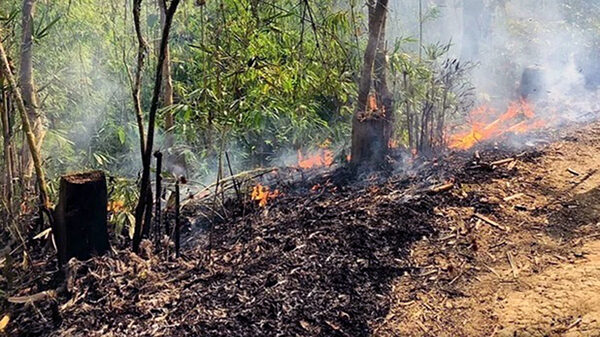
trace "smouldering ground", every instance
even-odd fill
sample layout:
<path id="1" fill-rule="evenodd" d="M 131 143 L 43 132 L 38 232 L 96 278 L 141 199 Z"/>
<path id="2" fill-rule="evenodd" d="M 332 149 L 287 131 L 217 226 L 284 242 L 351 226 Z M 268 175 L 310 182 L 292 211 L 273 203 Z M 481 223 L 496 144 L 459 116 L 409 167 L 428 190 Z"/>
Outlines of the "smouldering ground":
<path id="1" fill-rule="evenodd" d="M 596 170 L 600 160 L 600 123 L 558 131 L 544 146 L 515 149 L 489 144 L 480 146 L 478 160 L 473 152 L 453 152 L 439 160 L 419 163 L 418 173 L 354 182 L 339 172 L 280 187 L 282 194 L 262 208 L 247 203 L 244 212 L 215 227 L 211 261 L 207 260 L 207 232 L 197 231 L 180 261 L 168 262 L 146 245 L 141 258 L 125 250 L 85 262 L 71 262 L 66 292 L 59 293 L 58 299 L 36 302 L 35 306 L 13 305 L 10 335 L 209 336 L 550 336 L 558 335 L 585 336 L 600 335 L 599 301 L 600 287 L 600 175 Z M 27 295 L 49 289 L 45 280 L 37 279 L 15 295 Z M 434 193 L 426 188 L 453 181 L 455 185 L 449 191 Z M 511 157 L 517 159 L 491 167 L 489 163 Z"/>

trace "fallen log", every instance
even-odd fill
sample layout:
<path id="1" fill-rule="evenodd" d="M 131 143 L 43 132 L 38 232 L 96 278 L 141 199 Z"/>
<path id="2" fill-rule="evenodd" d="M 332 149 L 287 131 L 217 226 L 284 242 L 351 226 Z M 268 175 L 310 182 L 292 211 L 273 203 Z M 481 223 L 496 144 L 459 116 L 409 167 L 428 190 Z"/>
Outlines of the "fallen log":
<path id="1" fill-rule="evenodd" d="M 70 174 L 62 176 L 60 182 L 59 202 L 55 211 L 56 229 L 55 234 L 59 263 L 63 266 L 70 258 L 75 257 L 82 260 L 87 259 L 94 255 L 104 254 L 109 248 L 109 240 L 107 230 L 107 190 L 105 174 L 101 171 L 86 172 Z"/>

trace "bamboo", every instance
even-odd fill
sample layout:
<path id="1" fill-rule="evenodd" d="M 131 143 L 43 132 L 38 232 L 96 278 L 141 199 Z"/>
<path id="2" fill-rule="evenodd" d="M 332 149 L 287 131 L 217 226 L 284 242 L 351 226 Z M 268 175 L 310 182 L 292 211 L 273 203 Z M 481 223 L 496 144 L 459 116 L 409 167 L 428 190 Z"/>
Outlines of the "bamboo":
<path id="1" fill-rule="evenodd" d="M 31 153 L 34 164 L 34 168 L 36 172 L 42 203 L 42 207 L 50 214 L 52 207 L 49 195 L 44 170 L 43 172 L 41 157 L 38 149 L 36 145 L 37 143 L 27 113 L 20 90 L 11 71 L 7 56 L 2 43 L 2 39 L 0 36 L 0 53 L 1 71 L 7 80 L 15 101 L 22 121 L 24 133 L 25 133 L 28 146 Z"/>
<path id="2" fill-rule="evenodd" d="M 3 89 L 0 93 L 3 99 L 2 103 L 0 105 L 0 119 L 2 123 L 2 130 L 4 150 L 4 157 L 6 169 L 5 178 L 5 185 L 4 196 L 6 200 L 6 205 L 9 217 L 12 215 L 12 196 L 14 191 L 13 184 L 14 176 L 13 178 L 12 161 L 12 145 L 11 128 L 9 119 L 7 106 L 5 102 L 6 97 Z M 3 87 L 4 83 L 4 79 L 0 71 L 0 87 Z"/>
<path id="3" fill-rule="evenodd" d="M 176 257 L 179 258 L 180 256 L 180 181 L 179 177 L 176 181 L 175 188 L 175 245 Z"/>
<path id="4" fill-rule="evenodd" d="M 160 241 L 161 217 L 161 202 L 162 184 L 161 186 L 162 180 L 161 174 L 162 168 L 162 152 L 156 151 L 154 155 L 156 159 L 156 183 L 155 206 L 155 229 L 154 233 L 157 246 Z"/>

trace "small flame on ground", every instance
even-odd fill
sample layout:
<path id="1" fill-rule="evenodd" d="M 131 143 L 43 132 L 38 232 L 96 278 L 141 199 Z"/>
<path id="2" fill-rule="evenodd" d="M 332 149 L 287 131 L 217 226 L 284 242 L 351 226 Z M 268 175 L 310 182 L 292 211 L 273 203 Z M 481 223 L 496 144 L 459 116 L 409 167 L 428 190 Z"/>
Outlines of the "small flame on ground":
<path id="1" fill-rule="evenodd" d="M 305 169 L 315 168 L 316 167 L 329 166 L 333 164 L 334 160 L 334 156 L 332 150 L 323 149 L 319 149 L 317 153 L 313 155 L 305 157 L 299 149 L 298 152 L 298 167 Z"/>
<path id="2" fill-rule="evenodd" d="M 449 140 L 449 147 L 456 149 L 466 149 L 470 148 L 479 142 L 494 138 L 502 135 L 506 133 L 513 133 L 518 134 L 527 132 L 544 127 L 549 122 L 541 118 L 536 117 L 534 110 L 530 103 L 524 100 L 510 103 L 505 113 L 490 122 L 490 116 L 497 116 L 496 110 L 486 105 L 481 106 L 476 108 L 470 112 L 471 119 L 470 130 L 452 135 Z"/>
<path id="3" fill-rule="evenodd" d="M 277 189 L 272 192 L 271 192 L 269 187 L 261 185 L 262 184 L 257 184 L 255 187 L 254 185 L 251 195 L 252 200 L 258 201 L 260 207 L 265 207 L 270 199 L 274 199 L 280 195 L 280 193 Z"/>

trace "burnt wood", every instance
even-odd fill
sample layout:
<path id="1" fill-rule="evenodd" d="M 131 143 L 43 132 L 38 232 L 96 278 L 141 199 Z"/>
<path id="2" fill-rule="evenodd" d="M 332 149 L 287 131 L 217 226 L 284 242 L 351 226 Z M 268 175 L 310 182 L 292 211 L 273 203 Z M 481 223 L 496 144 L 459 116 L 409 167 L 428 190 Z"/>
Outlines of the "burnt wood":
<path id="1" fill-rule="evenodd" d="M 55 211 L 55 236 L 58 252 L 58 258 L 61 265 L 73 257 L 83 260 L 87 259 L 94 255 L 104 254 L 110 248 L 107 230 L 107 187 L 105 175 L 102 171 L 90 171 L 92 172 L 75 173 L 62 176 L 60 182 L 59 202 Z"/>

